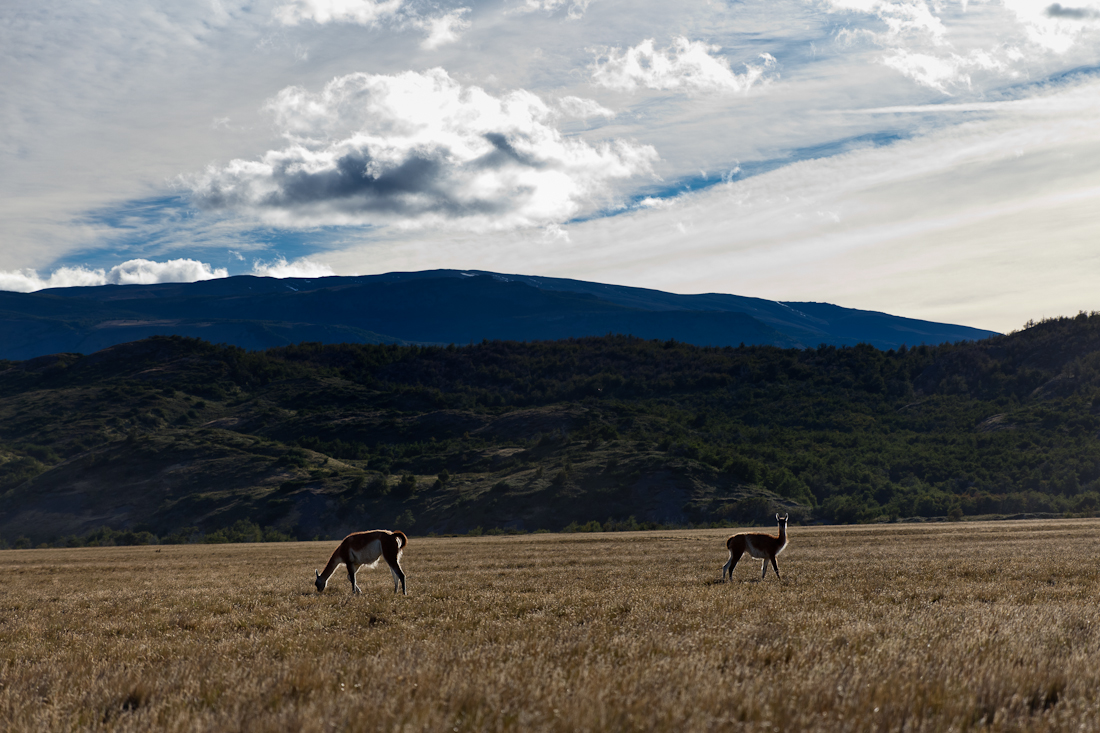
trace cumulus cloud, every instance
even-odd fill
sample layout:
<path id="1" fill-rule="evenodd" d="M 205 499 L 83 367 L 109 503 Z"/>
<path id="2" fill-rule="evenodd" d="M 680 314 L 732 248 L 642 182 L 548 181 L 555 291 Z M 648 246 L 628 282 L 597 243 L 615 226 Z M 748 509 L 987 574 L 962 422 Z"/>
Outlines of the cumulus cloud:
<path id="1" fill-rule="evenodd" d="M 402 8 L 405 0 L 385 0 L 378 2 L 371 0 L 295 0 L 277 7 L 274 11 L 274 18 L 285 25 L 296 25 L 303 21 L 313 21 L 319 24 L 334 22 L 355 23 L 363 25 L 373 25 L 384 19 L 394 17 Z"/>
<path id="2" fill-rule="evenodd" d="M 277 278 L 316 278 L 333 276 L 337 275 L 329 266 L 306 257 L 301 258 L 288 262 L 285 257 L 280 256 L 270 263 L 259 260 L 253 261 L 252 274 L 257 276 Z"/>
<path id="3" fill-rule="evenodd" d="M 106 274 L 106 282 L 113 284 L 150 284 L 172 282 L 190 282 L 227 277 L 227 270 L 223 268 L 214 269 L 211 265 L 191 259 L 177 259 L 164 262 L 158 262 L 142 259 L 133 259 L 111 268 Z"/>
<path id="4" fill-rule="evenodd" d="M 662 90 L 678 89 L 712 91 L 739 92 L 746 91 L 757 83 L 766 81 L 778 64 L 770 54 L 760 54 L 758 64 L 746 64 L 746 71 L 740 75 L 734 72 L 726 59 L 712 55 L 721 49 L 701 41 L 690 41 L 684 37 L 677 37 L 670 48 L 659 50 L 654 48 L 654 39 L 647 39 L 636 46 L 625 50 L 611 49 L 594 63 L 592 78 L 597 85 L 630 92 L 640 87 Z"/>
<path id="5" fill-rule="evenodd" d="M 270 225 L 287 226 L 393 224 L 406 227 L 446 225 L 476 231 L 556 224 L 610 203 L 609 188 L 615 180 L 648 173 L 657 157 L 654 148 L 618 139 L 594 144 L 562 135 L 555 125 L 559 113 L 530 92 L 520 90 L 496 97 L 477 87 L 463 86 L 438 67 L 423 73 L 407 72 L 397 75 L 352 74 L 334 79 L 316 94 L 295 86 L 283 90 L 268 105 L 287 140 L 285 148 L 269 151 L 258 160 L 235 160 L 222 167 L 212 167 L 191 181 L 195 204 L 208 209 L 230 209 L 251 213 Z"/>
<path id="6" fill-rule="evenodd" d="M 150 284 L 174 282 L 191 282 L 228 277 L 226 268 L 214 268 L 208 264 L 190 259 L 180 259 L 158 262 L 142 259 L 135 259 L 124 262 L 109 269 L 78 267 L 61 267 L 46 277 L 39 276 L 36 270 L 28 269 L 13 271 L 0 271 L 0 291 L 32 292 L 48 288 L 87 286 L 96 286 L 108 284 Z"/>
<path id="7" fill-rule="evenodd" d="M 60 268 L 47 277 L 40 277 L 35 269 L 24 269 L 12 271 L 0 271 L 0 291 L 22 292 L 27 293 L 49 288 L 97 285 L 105 284 L 105 272 L 101 270 L 88 270 L 84 268 Z"/>

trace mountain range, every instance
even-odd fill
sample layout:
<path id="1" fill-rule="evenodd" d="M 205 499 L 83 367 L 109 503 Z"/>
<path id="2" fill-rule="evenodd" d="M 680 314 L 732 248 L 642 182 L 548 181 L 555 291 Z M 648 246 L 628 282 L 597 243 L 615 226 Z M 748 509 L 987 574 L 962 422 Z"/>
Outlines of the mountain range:
<path id="1" fill-rule="evenodd" d="M 483 271 L 434 270 L 369 276 L 284 279 L 242 276 L 189 283 L 58 288 L 29 293 L 0 292 L 0 359 L 21 360 L 54 353 L 86 353 L 156 335 L 186 336 L 258 350 L 304 342 L 337 343 L 464 344 L 490 340 L 539 341 L 617 333 L 646 339 L 675 340 L 699 346 L 771 345 L 790 348 L 867 343 L 882 349 L 985 339 L 996 333 L 969 327 L 918 320 L 822 303 L 782 302 L 725 294 L 681 295 L 655 290 L 564 279 L 502 274 Z"/>

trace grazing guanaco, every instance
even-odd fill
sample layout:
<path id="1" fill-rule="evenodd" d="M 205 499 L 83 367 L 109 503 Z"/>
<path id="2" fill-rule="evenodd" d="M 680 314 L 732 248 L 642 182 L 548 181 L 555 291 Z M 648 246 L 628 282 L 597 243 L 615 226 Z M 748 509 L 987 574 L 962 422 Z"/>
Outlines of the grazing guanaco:
<path id="1" fill-rule="evenodd" d="M 405 574 L 400 566 L 400 559 L 403 549 L 408 543 L 408 537 L 401 531 L 373 530 L 349 534 L 334 551 L 323 571 L 316 573 L 315 585 L 319 593 L 325 590 L 329 579 L 341 564 L 345 565 L 355 594 L 362 592 L 356 582 L 356 574 L 362 565 L 372 569 L 380 558 L 384 558 L 390 569 L 394 582 L 394 590 L 396 594 L 399 582 L 402 594 L 407 595 Z"/>

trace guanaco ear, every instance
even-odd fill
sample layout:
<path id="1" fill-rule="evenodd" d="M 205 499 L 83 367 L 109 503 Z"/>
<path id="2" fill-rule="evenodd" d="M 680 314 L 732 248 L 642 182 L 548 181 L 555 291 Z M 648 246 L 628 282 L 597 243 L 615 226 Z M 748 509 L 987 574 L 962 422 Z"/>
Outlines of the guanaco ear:
<path id="1" fill-rule="evenodd" d="M 320 572 L 315 570 L 316 576 L 318 579 L 320 576 Z"/>

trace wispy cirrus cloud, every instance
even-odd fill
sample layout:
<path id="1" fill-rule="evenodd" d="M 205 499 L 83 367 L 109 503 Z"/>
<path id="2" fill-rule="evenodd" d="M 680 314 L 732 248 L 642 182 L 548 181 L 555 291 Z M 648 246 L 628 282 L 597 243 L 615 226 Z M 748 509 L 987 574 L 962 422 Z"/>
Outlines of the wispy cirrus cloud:
<path id="1" fill-rule="evenodd" d="M 617 139 L 594 144 L 562 135 L 555 125 L 558 113 L 534 94 L 521 90 L 495 97 L 480 88 L 460 84 L 439 68 L 422 73 L 411 72 L 395 75 L 350 74 L 333 80 L 316 94 L 294 86 L 284 89 L 268 105 L 288 141 L 285 147 L 267 152 L 258 160 L 236 160 L 192 178 L 193 199 L 201 208 L 248 213 L 267 223 L 289 227 L 329 225 L 395 224 L 406 228 L 443 225 L 477 231 L 549 226 L 609 204 L 612 181 L 649 173 L 657 154 L 652 147 Z"/>
<path id="2" fill-rule="evenodd" d="M 48 288 L 105 285 L 150 284 L 174 282 L 191 282 L 228 277 L 228 271 L 223 268 L 215 268 L 206 263 L 190 259 L 178 259 L 160 262 L 143 259 L 132 259 L 110 268 L 62 267 L 43 277 L 35 269 L 25 269 L 13 271 L 0 271 L 0 291 L 33 292 Z"/>
<path id="3" fill-rule="evenodd" d="M 721 47 L 700 41 L 691 41 L 684 37 L 677 37 L 667 49 L 655 49 L 654 39 L 646 39 L 636 46 L 623 50 L 609 49 L 597 59 L 592 68 L 592 81 L 600 86 L 625 91 L 639 89 L 738 92 L 745 92 L 754 85 L 768 80 L 777 67 L 777 60 L 768 53 L 759 54 L 757 64 L 745 64 L 745 73 L 735 73 L 726 59 L 715 55 Z"/>

